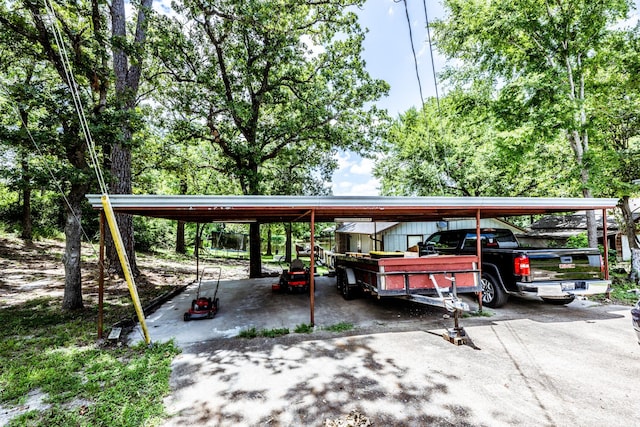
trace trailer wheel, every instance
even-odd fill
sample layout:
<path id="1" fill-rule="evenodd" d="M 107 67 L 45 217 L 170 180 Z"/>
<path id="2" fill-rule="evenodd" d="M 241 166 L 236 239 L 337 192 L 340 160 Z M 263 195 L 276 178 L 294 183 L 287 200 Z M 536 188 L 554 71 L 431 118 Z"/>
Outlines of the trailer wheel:
<path id="1" fill-rule="evenodd" d="M 344 285 L 343 283 L 342 291 L 342 295 L 345 300 L 350 300 L 354 299 L 355 295 L 355 290 L 345 281 Z"/>
<path id="2" fill-rule="evenodd" d="M 353 299 L 352 291 L 351 291 L 349 286 L 347 285 L 348 286 L 343 286 L 342 291 L 342 295 L 345 300 L 349 300 Z"/>
<path id="3" fill-rule="evenodd" d="M 343 269 L 339 269 L 337 270 L 336 279 L 337 289 L 338 293 L 342 294 L 343 292 L 343 288 L 345 280 L 345 273 Z"/>
<path id="4" fill-rule="evenodd" d="M 500 307 L 506 303 L 508 296 L 502 288 L 498 281 L 491 275 L 487 273 L 482 273 L 481 281 L 482 285 L 482 299 L 483 305 L 494 308 Z"/>

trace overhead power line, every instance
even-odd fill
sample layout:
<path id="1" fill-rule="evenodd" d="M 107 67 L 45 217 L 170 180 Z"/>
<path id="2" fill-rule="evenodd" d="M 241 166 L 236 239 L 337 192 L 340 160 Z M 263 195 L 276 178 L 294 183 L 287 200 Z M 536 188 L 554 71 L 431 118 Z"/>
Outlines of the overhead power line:
<path id="1" fill-rule="evenodd" d="M 405 14 L 409 31 L 411 49 L 413 54 L 415 70 L 418 84 L 420 98 L 423 109 L 424 107 L 424 99 L 423 95 L 421 82 L 418 65 L 417 56 L 415 50 L 411 23 L 407 4 L 407 0 L 403 0 L 404 5 L 405 9 Z"/>
<path id="2" fill-rule="evenodd" d="M 430 32 L 430 25 L 427 11 L 426 0 L 423 0 L 423 4 L 426 23 L 427 34 L 428 38 L 428 44 L 429 46 L 433 77 L 438 111 L 440 111 L 439 97 L 438 90 L 437 74 L 436 74 L 434 58 L 433 53 L 433 47 Z"/>

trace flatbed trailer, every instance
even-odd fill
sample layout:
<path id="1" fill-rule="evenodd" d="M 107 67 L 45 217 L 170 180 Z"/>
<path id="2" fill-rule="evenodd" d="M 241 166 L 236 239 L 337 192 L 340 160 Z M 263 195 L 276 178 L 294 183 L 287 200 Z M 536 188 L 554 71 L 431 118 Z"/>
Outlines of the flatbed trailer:
<path id="1" fill-rule="evenodd" d="M 420 303 L 441 307 L 455 314 L 455 331 L 450 333 L 458 337 L 464 332 L 458 325 L 458 315 L 464 311 L 469 311 L 469 305 L 457 296 L 462 293 L 479 293 L 481 289 L 480 271 L 478 267 L 478 257 L 474 255 L 442 255 L 408 256 L 404 253 L 371 252 L 371 254 L 349 253 L 335 255 L 336 282 L 338 290 L 347 301 L 359 293 L 367 293 L 379 298 L 393 297 L 407 299 Z"/>

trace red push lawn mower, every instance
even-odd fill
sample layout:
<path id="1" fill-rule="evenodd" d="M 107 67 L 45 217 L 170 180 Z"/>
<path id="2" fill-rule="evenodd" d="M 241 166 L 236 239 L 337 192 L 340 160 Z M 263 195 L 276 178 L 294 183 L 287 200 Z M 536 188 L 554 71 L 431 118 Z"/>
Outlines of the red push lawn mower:
<path id="1" fill-rule="evenodd" d="M 284 269 L 277 284 L 272 284 L 272 290 L 275 292 L 285 292 L 289 293 L 300 292 L 304 292 L 309 293 L 310 287 L 310 274 L 309 269 L 304 266 L 303 262 L 299 259 L 295 259 L 290 265 L 290 269 L 288 270 Z"/>
<path id="2" fill-rule="evenodd" d="M 204 274 L 204 270 L 200 278 L 197 291 L 196 298 L 192 300 L 191 305 L 188 311 L 184 313 L 184 321 L 199 319 L 212 319 L 219 310 L 219 300 L 217 297 L 221 273 L 221 267 L 220 269 L 213 297 L 205 297 L 200 295 L 202 282 L 202 277 Z"/>

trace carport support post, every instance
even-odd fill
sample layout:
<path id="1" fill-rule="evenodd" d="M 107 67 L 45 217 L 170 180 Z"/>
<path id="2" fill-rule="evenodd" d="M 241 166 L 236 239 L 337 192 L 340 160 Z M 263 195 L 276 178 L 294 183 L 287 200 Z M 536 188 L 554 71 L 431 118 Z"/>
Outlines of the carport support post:
<path id="1" fill-rule="evenodd" d="M 315 273 L 315 241 L 314 237 L 315 231 L 315 210 L 311 209 L 310 230 L 310 244 L 311 248 L 310 257 L 311 255 L 310 264 L 310 325 L 314 327 L 314 305 L 315 283 L 314 279 Z"/>
<path id="2" fill-rule="evenodd" d="M 476 212 L 476 232 L 477 236 L 476 243 L 476 251 L 478 259 L 478 267 L 480 279 L 480 283 L 482 283 L 482 266 L 481 243 L 481 229 L 480 225 L 481 217 L 481 212 L 479 208 Z M 478 296 L 479 312 L 482 312 L 482 287 L 480 291 L 477 295 Z"/>
<path id="3" fill-rule="evenodd" d="M 603 219 L 603 236 L 604 258 L 604 274 L 605 280 L 609 280 L 609 268 L 608 245 L 608 239 L 607 216 L 606 209 L 603 209 L 602 213 Z M 610 291 L 608 290 L 606 294 L 607 299 L 610 299 Z"/>
<path id="4" fill-rule="evenodd" d="M 98 300 L 98 339 L 102 339 L 103 335 L 103 319 L 104 315 L 103 311 L 104 277 L 104 266 L 105 244 L 104 246 L 105 238 L 105 215 L 103 210 L 101 210 L 99 220 L 100 235 L 99 250 L 99 272 L 98 283 L 99 287 Z"/>

